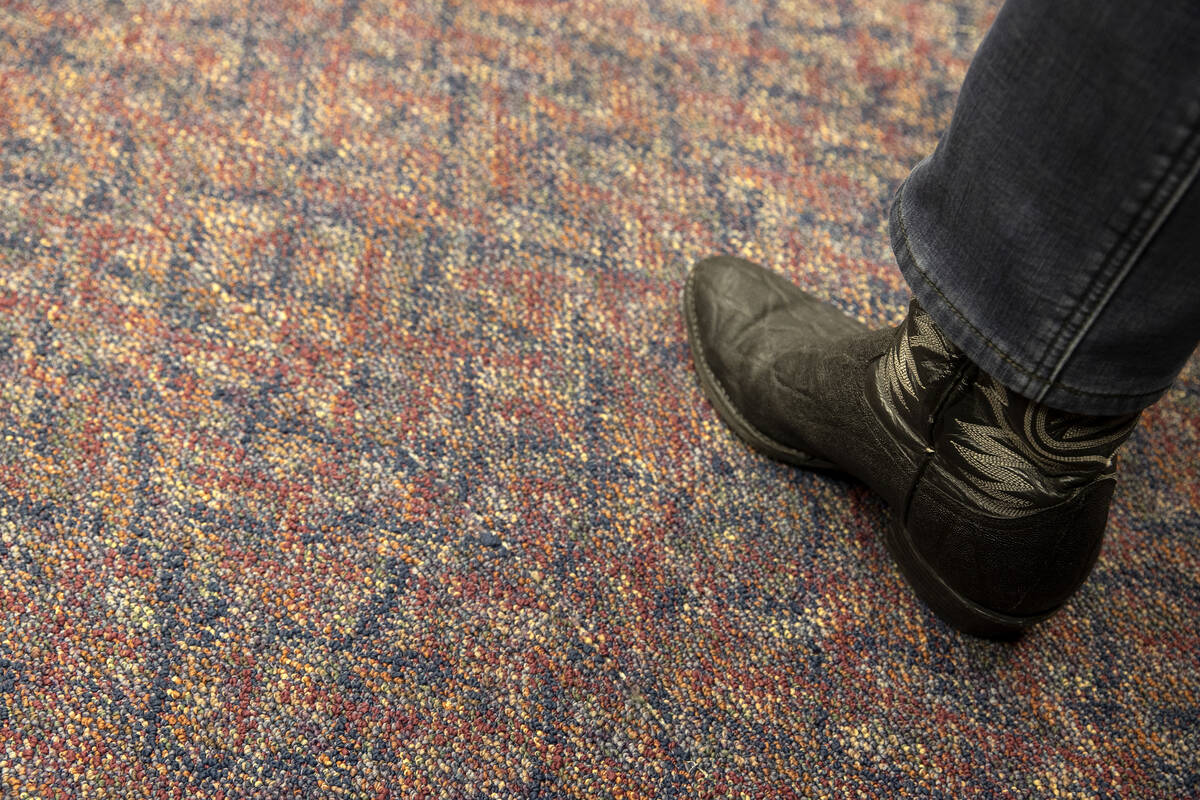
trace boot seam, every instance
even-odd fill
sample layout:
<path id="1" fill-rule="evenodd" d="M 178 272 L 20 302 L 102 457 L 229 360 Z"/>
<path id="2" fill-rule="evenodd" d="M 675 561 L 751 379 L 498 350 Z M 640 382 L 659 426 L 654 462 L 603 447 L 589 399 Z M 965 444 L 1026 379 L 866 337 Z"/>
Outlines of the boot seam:
<path id="1" fill-rule="evenodd" d="M 969 389 L 978 373 L 978 368 L 963 356 L 964 363 L 956 367 L 954 376 L 943 393 L 930 417 L 929 440 L 904 501 L 901 517 L 902 524 L 907 527 L 913 500 L 928 468 L 937 457 L 934 434 L 940 422 L 946 406 L 950 401 L 952 396 L 960 396 Z M 974 373 L 968 375 L 973 369 Z"/>

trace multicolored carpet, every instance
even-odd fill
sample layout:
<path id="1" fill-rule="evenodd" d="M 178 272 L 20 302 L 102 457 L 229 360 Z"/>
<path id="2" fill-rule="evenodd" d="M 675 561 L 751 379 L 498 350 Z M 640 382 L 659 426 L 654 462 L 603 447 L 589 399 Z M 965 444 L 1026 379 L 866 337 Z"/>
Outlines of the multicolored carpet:
<path id="1" fill-rule="evenodd" d="M 716 251 L 757 258 L 871 323 L 897 322 L 908 296 L 888 250 L 885 224 L 891 191 L 946 125 L 967 61 L 995 11 L 995 2 L 538 2 L 109 2 L 0 6 L 0 796 L 10 798 L 381 798 L 1200 797 L 1200 360 L 1194 360 L 1128 444 L 1105 551 L 1090 581 L 1066 611 L 1016 645 L 971 640 L 946 629 L 907 590 L 880 541 L 885 509 L 858 484 L 780 466 L 750 452 L 725 431 L 695 385 L 677 302 L 689 264 Z"/>

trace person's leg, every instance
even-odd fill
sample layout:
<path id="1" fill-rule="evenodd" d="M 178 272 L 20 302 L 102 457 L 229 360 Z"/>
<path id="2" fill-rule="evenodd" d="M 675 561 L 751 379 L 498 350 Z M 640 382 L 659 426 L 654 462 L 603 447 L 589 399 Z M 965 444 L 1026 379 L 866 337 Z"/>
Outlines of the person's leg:
<path id="1" fill-rule="evenodd" d="M 891 224 L 893 246 L 902 271 L 917 298 L 950 339 L 987 372 L 1021 394 L 1057 408 L 1089 414 L 1120 414 L 1145 408 L 1165 391 L 1200 338 L 1200 31 L 1200 3 L 1190 0 L 1132 3 L 1119 0 L 1007 0 L 970 66 L 951 124 L 933 155 L 915 168 L 896 197 Z"/>
<path id="2" fill-rule="evenodd" d="M 1114 483 L 1113 454 L 1134 428 L 1138 412 L 1160 395 L 1196 343 L 1198 286 L 1195 264 L 1198 143 L 1198 8 L 1182 0 L 1132 10 L 1107 2 L 1009 0 L 971 67 L 952 126 L 935 154 L 912 173 L 894 205 L 892 233 L 901 267 L 918 298 L 897 330 L 871 331 L 757 265 L 725 256 L 697 263 L 684 290 L 684 311 L 698 379 L 722 419 L 745 441 L 774 458 L 810 468 L 837 467 L 858 477 L 882 495 L 893 511 L 887 544 L 909 583 L 940 617 L 965 631 L 988 636 L 1011 636 L 1054 613 L 1084 581 L 1099 551 Z"/>

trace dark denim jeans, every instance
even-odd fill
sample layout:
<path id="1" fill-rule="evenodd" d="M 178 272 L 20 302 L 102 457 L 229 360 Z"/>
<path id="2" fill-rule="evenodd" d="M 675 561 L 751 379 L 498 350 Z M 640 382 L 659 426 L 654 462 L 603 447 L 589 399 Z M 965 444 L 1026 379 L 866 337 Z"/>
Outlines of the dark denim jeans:
<path id="1" fill-rule="evenodd" d="M 945 332 L 980 367 L 1017 392 L 1060 409 L 1087 414 L 1119 414 L 1143 409 L 1165 392 L 1200 339 L 1200 31 L 1200 0 L 1007 0 L 971 64 L 950 125 L 933 154 L 914 169 L 897 194 L 891 217 L 891 240 L 902 271 L 913 292 Z"/>

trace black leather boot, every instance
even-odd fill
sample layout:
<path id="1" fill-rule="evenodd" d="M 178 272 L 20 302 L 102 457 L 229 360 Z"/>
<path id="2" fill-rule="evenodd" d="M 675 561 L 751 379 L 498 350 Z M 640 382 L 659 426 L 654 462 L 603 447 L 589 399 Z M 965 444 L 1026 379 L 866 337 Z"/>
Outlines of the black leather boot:
<path id="1" fill-rule="evenodd" d="M 899 328 L 874 331 L 750 261 L 718 256 L 695 264 L 684 291 L 684 310 L 698 381 L 721 417 L 744 441 L 767 455 L 801 467 L 840 469 L 860 479 L 885 498 L 893 514 L 885 542 L 914 591 L 943 619 L 968 634 L 1010 639 L 1058 610 L 1086 578 L 1098 556 L 1115 481 L 1112 455 L 1133 430 L 1138 414 L 1102 419 L 1054 410 L 1015 394 L 979 370 L 944 336 L 915 300 Z"/>

